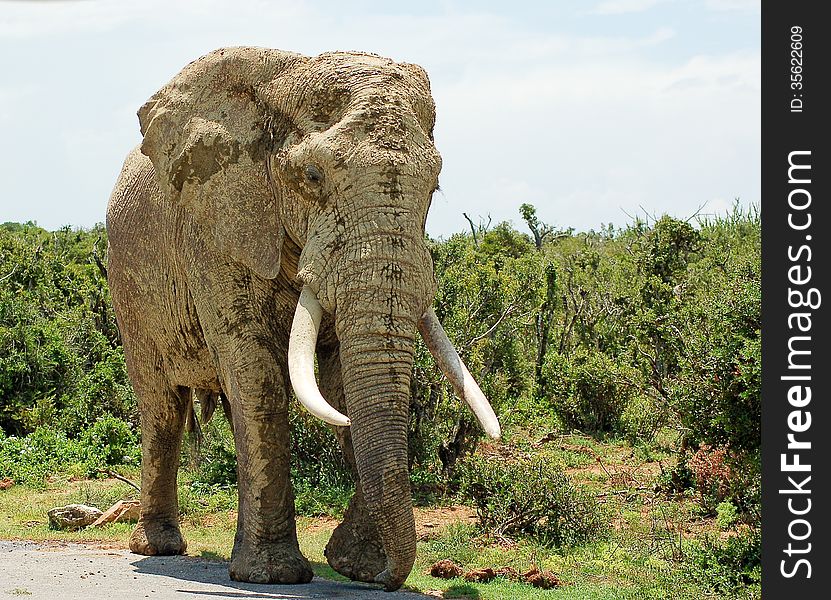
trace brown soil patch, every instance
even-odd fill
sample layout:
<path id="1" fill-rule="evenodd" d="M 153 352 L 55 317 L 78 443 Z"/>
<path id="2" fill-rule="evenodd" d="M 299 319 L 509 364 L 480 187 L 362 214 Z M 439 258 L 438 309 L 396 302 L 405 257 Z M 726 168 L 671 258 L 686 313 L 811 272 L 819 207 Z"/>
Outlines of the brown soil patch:
<path id="1" fill-rule="evenodd" d="M 588 466 L 571 468 L 564 470 L 565 474 L 570 476 L 588 474 L 598 475 L 602 475 L 606 476 L 607 474 L 606 470 L 601 465 L 597 464 L 593 464 Z"/>
<path id="2" fill-rule="evenodd" d="M 415 508 L 414 511 L 417 539 L 422 540 L 432 538 L 452 524 L 461 522 L 466 523 L 474 523 L 477 518 L 475 510 L 469 507 L 461 505 L 455 505 L 447 507 L 427 508 Z"/>
<path id="3" fill-rule="evenodd" d="M 414 508 L 414 513 L 417 539 L 423 541 L 436 536 L 450 525 L 457 522 L 474 523 L 477 517 L 475 511 L 471 508 L 460 504 L 446 507 L 424 508 L 418 507 Z M 307 532 L 312 533 L 334 530 L 341 520 L 330 517 L 310 518 L 303 529 Z"/>

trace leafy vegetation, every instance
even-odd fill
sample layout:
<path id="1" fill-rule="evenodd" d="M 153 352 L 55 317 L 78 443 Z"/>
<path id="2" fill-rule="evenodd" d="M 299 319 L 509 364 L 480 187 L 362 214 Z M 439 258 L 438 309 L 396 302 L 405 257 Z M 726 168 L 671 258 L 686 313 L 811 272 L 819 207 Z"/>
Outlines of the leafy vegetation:
<path id="1" fill-rule="evenodd" d="M 7 223 L 0 226 L 0 428 L 8 434 L 25 435 L 40 426 L 56 427 L 74 437 L 94 422 L 97 417 L 108 414 L 137 426 L 135 399 L 129 382 L 102 263 L 107 236 L 101 225 L 90 231 L 63 229 L 50 233 L 32 224 Z"/>
<path id="2" fill-rule="evenodd" d="M 661 597 L 661 590 L 680 590 L 679 573 L 693 573 L 692 598 L 706 588 L 719 595 L 757 595 L 760 506 L 760 395 L 761 367 L 760 214 L 737 205 L 728 216 L 687 222 L 667 217 L 636 220 L 626 227 L 577 232 L 541 222 L 532 205 L 522 205 L 523 232 L 510 224 L 471 223 L 471 231 L 429 242 L 438 286 L 435 308 L 450 337 L 495 408 L 504 429 L 504 445 L 483 445 L 478 423 L 454 395 L 422 343 L 417 344 L 411 397 L 410 458 L 414 494 L 419 503 L 465 502 L 477 508 L 480 524 L 424 542 L 419 552 L 477 566 L 490 554 L 506 561 L 519 551 L 547 557 L 546 568 L 569 571 L 570 560 L 599 565 L 608 586 L 573 597 Z M 47 231 L 29 223 L 0 225 L 0 478 L 46 490 L 56 478 L 95 476 L 101 468 L 117 467 L 136 476 L 139 459 L 139 424 L 105 278 L 105 229 Z M 345 507 L 354 485 L 330 429 L 292 406 L 292 471 L 299 515 L 338 516 Z M 212 515 L 236 509 L 235 448 L 228 423 L 220 415 L 202 427 L 201 445 L 185 444 L 180 492 L 182 514 L 196 526 Z M 478 583 L 454 582 L 457 597 L 523 597 L 518 591 L 485 592 Z M 679 542 L 679 530 L 704 522 L 699 542 Z M 632 459 L 607 453 L 625 447 Z M 648 575 L 661 584 L 631 582 Z M 502 539 L 501 551 L 488 546 Z"/>
<path id="3" fill-rule="evenodd" d="M 573 484 L 556 463 L 542 459 L 497 462 L 481 457 L 473 457 L 464 464 L 460 497 L 475 507 L 483 530 L 503 539 L 508 536 L 530 536 L 542 544 L 554 546 L 573 545 L 595 538 L 603 538 L 609 521 L 594 499 Z"/>

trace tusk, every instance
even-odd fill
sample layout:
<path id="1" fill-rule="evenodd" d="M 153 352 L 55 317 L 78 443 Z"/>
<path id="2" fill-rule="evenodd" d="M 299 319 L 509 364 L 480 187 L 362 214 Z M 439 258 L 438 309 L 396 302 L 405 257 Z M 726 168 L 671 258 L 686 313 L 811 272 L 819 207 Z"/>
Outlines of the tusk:
<path id="1" fill-rule="evenodd" d="M 322 397 L 315 378 L 314 365 L 314 356 L 322 313 L 322 308 L 313 291 L 304 285 L 299 299 L 292 325 L 289 341 L 288 360 L 289 374 L 293 390 L 301 404 L 313 415 L 330 424 L 340 426 L 350 426 L 349 418 L 337 411 Z"/>
<path id="2" fill-rule="evenodd" d="M 431 307 L 420 320 L 418 326 L 428 348 L 436 360 L 440 368 L 451 383 L 457 395 L 468 404 L 488 435 L 495 440 L 501 437 L 501 430 L 496 416 L 490 404 L 462 361 L 439 321 L 434 311 Z"/>

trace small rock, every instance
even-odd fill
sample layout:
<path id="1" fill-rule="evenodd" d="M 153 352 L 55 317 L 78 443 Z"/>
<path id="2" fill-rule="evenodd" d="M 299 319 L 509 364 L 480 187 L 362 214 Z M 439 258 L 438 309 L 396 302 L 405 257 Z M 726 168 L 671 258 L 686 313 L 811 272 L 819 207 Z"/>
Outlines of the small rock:
<path id="1" fill-rule="evenodd" d="M 92 524 L 95 527 L 100 527 L 107 523 L 122 522 L 135 522 L 139 520 L 141 508 L 140 501 L 136 500 L 121 500 L 116 503 L 95 520 Z"/>
<path id="2" fill-rule="evenodd" d="M 79 529 L 88 526 L 97 520 L 103 513 L 97 508 L 80 504 L 73 504 L 54 508 L 48 511 L 49 523 L 50 528 L 55 529 Z"/>
<path id="3" fill-rule="evenodd" d="M 432 565 L 429 571 L 430 575 L 437 578 L 447 579 L 451 579 L 462 576 L 463 570 L 451 560 L 445 559 L 437 562 Z"/>
<path id="4" fill-rule="evenodd" d="M 529 571 L 523 574 L 523 577 L 526 582 L 531 585 L 543 589 L 549 589 L 560 586 L 562 583 L 554 573 L 550 571 L 540 571 L 537 567 L 532 567 Z"/>
<path id="5" fill-rule="evenodd" d="M 492 568 L 488 567 L 487 568 L 468 571 L 464 576 L 465 580 L 469 582 L 487 583 L 496 577 L 496 572 Z"/>

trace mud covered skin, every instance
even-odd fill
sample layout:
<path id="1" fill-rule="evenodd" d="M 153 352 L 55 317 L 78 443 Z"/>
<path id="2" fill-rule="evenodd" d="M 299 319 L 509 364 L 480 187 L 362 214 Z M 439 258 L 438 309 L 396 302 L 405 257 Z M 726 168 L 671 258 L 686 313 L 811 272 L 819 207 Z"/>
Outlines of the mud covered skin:
<path id="1" fill-rule="evenodd" d="M 142 430 L 142 517 L 131 539 L 131 550 L 143 554 L 177 554 L 187 547 L 179 529 L 176 478 L 182 436 L 194 389 L 204 399 L 223 394 L 232 417 L 239 473 L 239 521 L 229 574 L 239 581 L 292 583 L 309 581 L 312 571 L 297 547 L 289 459 L 287 347 L 293 312 L 304 284 L 314 292 L 326 314 L 319 350 L 321 387 L 328 400 L 349 416 L 352 425 L 335 432 L 355 475 L 357 492 L 325 552 L 332 567 L 355 580 L 382 582 L 387 590 L 399 588 L 415 560 L 415 533 L 407 469 L 407 428 L 410 384 L 416 324 L 435 296 L 431 259 L 424 242 L 424 223 L 442 162 L 433 144 L 434 106 L 425 72 L 417 66 L 363 53 L 328 53 L 315 57 L 261 48 L 219 49 L 189 64 L 138 111 L 144 141 L 128 157 L 108 204 L 109 279 L 129 373 L 139 401 Z"/>

